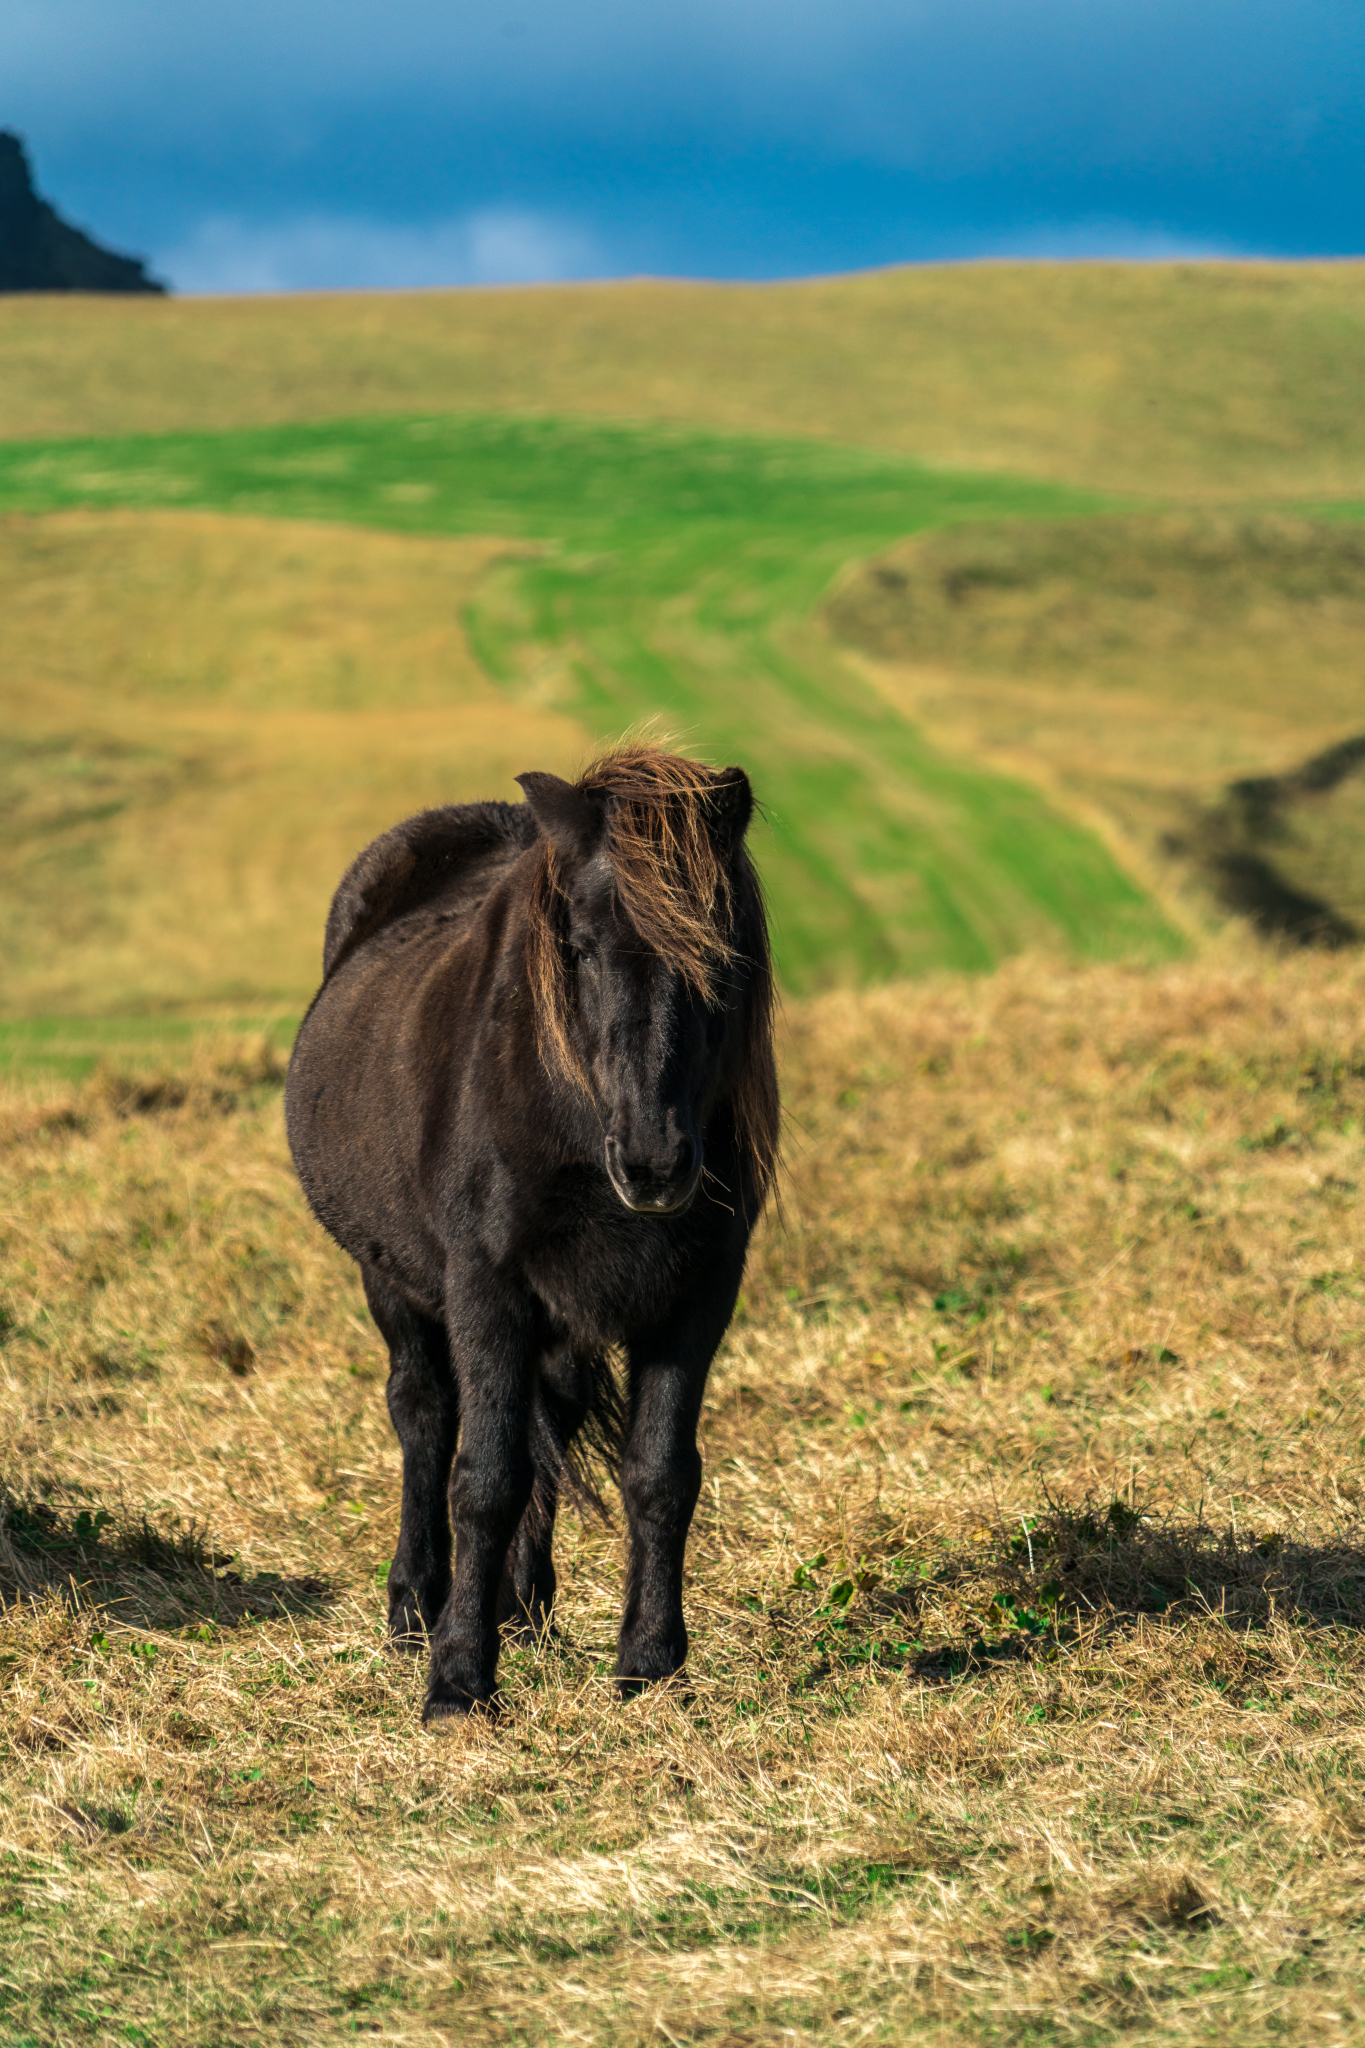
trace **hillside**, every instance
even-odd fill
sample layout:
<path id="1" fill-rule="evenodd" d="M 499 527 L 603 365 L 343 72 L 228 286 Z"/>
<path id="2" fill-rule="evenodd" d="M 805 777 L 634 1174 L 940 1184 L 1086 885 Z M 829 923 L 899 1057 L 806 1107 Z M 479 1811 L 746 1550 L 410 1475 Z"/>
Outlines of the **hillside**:
<path id="1" fill-rule="evenodd" d="M 811 615 L 841 565 L 906 531 L 1006 512 L 1023 519 L 1072 508 L 1076 494 L 808 444 L 541 422 L 431 418 L 0 449 L 0 506 L 96 504 L 111 510 L 12 517 L 0 530 L 0 572 L 10 623 L 13 798 L 21 827 L 0 855 L 11 911 L 10 1015 L 307 999 L 328 897 L 349 852 L 413 804 L 445 794 L 513 794 L 512 775 L 530 766 L 571 767 L 594 743 L 642 720 L 753 771 L 769 817 L 757 835 L 784 980 L 793 989 L 948 965 L 980 969 L 1027 945 L 1093 957 L 1168 955 L 1179 935 L 1094 837 L 1019 782 L 938 752 L 833 650 Z M 443 623 L 418 658 L 402 622 L 406 591 L 417 619 Z M 242 525 L 178 508 L 228 510 Z"/>
<path id="2" fill-rule="evenodd" d="M 659 285 L 228 303 L 0 306 L 0 575 L 8 622 L 5 901 L 6 1017 L 295 1013 L 309 991 L 326 897 L 345 858 L 400 811 L 439 795 L 502 793 L 532 763 L 569 768 L 599 741 L 640 722 L 753 768 L 768 813 L 757 837 L 790 991 L 948 968 L 983 970 L 1023 949 L 1076 958 L 1165 958 L 1240 919 L 1273 934 L 1349 939 L 1365 916 L 1358 846 L 1359 517 L 1365 509 L 1365 449 L 1355 397 L 1365 363 L 1365 270 L 1357 266 L 974 266 L 749 289 Z"/>
<path id="3" fill-rule="evenodd" d="M 992 264 L 918 268 L 755 288 L 646 281 L 596 286 L 157 303 L 0 303 L 0 439 L 189 430 L 395 412 L 495 411 L 672 424 L 747 434 L 805 437 L 1108 490 L 1219 500 L 1244 494 L 1365 498 L 1365 264 Z"/>
<path id="4" fill-rule="evenodd" d="M 1365 691 L 1365 528 L 1275 514 L 1184 513 L 962 527 L 908 541 L 850 572 L 823 611 L 836 640 L 865 654 L 876 685 L 944 748 L 1026 776 L 1061 802 L 1100 819 L 1132 868 L 1203 915 L 1215 907 L 1247 916 L 1265 935 L 1339 944 L 1365 934 Z"/>

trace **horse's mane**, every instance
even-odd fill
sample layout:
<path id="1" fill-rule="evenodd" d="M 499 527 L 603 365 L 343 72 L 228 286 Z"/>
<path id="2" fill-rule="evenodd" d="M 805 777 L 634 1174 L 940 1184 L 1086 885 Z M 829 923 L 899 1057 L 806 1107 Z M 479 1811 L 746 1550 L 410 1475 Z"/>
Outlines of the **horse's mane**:
<path id="1" fill-rule="evenodd" d="M 604 847 L 622 906 L 641 940 L 681 972 L 690 988 L 707 1003 L 720 998 L 730 968 L 742 961 L 748 981 L 744 1036 L 732 1102 L 739 1142 L 751 1166 L 760 1206 L 776 1171 L 780 1118 L 774 1051 L 774 983 L 761 885 L 741 841 L 726 853 L 722 808 L 734 777 L 645 743 L 625 741 L 594 760 L 575 787 L 607 801 Z M 569 1037 L 569 987 L 554 849 L 547 838 L 540 840 L 528 907 L 528 970 L 543 1057 L 581 1085 L 587 1086 Z"/>

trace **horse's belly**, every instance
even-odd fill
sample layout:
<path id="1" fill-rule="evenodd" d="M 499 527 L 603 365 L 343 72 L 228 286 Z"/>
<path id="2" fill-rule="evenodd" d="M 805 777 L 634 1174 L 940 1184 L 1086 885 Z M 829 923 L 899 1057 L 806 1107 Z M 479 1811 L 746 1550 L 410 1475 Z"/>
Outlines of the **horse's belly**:
<path id="1" fill-rule="evenodd" d="M 285 1102 L 289 1141 L 301 1183 L 314 1213 L 340 1246 L 365 1267 L 378 1272 L 434 1315 L 442 1311 L 444 1252 L 422 1200 L 417 1171 L 415 1134 L 396 1077 L 393 1044 L 378 1026 L 378 1018 L 343 1002 L 344 991 L 326 991 L 299 1035 L 291 1065 Z"/>

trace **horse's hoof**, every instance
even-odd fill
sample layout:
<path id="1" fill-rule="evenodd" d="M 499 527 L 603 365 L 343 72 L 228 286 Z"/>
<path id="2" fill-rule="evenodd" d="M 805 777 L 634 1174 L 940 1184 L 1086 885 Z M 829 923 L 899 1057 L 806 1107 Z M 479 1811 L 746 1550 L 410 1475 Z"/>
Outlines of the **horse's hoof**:
<path id="1" fill-rule="evenodd" d="M 467 1692 L 450 1690 L 438 1694 L 429 1694 L 424 1706 L 421 1719 L 423 1727 L 432 1727 L 446 1722 L 464 1720 L 474 1716 L 490 1719 L 496 1718 L 498 1710 L 495 1696 L 477 1697 Z"/>
<path id="2" fill-rule="evenodd" d="M 666 1668 L 642 1671 L 637 1668 L 618 1668 L 614 1681 L 618 1697 L 623 1701 L 635 1698 L 648 1689 L 666 1687 L 685 1700 L 693 1698 L 691 1690 L 686 1684 L 684 1665 L 677 1664 Z"/>
<path id="3" fill-rule="evenodd" d="M 423 1707 L 421 1722 L 424 1727 L 435 1727 L 446 1722 L 466 1719 L 474 1709 L 474 1702 L 449 1699 L 428 1700 Z"/>

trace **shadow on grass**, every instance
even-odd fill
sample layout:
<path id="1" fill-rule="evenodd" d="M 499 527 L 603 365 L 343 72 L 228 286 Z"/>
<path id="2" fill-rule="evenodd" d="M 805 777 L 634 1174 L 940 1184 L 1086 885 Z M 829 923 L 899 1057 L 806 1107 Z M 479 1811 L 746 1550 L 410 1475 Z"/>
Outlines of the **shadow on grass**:
<path id="1" fill-rule="evenodd" d="M 35 1601 L 55 1595 L 82 1609 L 98 1609 L 111 1619 L 135 1626 L 169 1631 L 210 1621 L 220 1628 L 232 1628 L 274 1615 L 318 1613 L 330 1603 L 333 1590 L 320 1578 L 259 1573 L 248 1579 L 233 1569 L 234 1559 L 215 1550 L 203 1529 L 176 1521 L 159 1523 L 145 1512 L 120 1505 L 116 1510 L 60 1498 L 15 1495 L 0 1482 L 0 1603 Z"/>
<path id="2" fill-rule="evenodd" d="M 1190 830 L 1167 835 L 1167 851 L 1192 858 L 1204 870 L 1224 907 L 1246 918 L 1264 937 L 1300 946 L 1337 949 L 1360 944 L 1363 933 L 1344 911 L 1280 872 L 1280 849 L 1303 848 L 1303 824 L 1339 786 L 1365 771 L 1365 734 L 1358 734 L 1317 753 L 1287 774 L 1242 779 L 1228 784 L 1219 802 L 1197 814 Z"/>
<path id="3" fill-rule="evenodd" d="M 1103 1508 L 1090 1501 L 1077 1507 L 1055 1503 L 989 1552 L 947 1558 L 935 1574 L 936 1583 L 988 1615 L 988 1627 L 978 1638 L 922 1651 L 910 1666 L 920 1677 L 945 1681 L 989 1665 L 1026 1660 L 1087 1630 L 1125 1634 L 1143 1620 L 1190 1622 L 1213 1616 L 1234 1631 L 1265 1630 L 1277 1620 L 1305 1628 L 1365 1630 L 1365 1541 L 1349 1532 L 1333 1542 L 1309 1543 L 1277 1530 L 1213 1530 L 1202 1524 L 1149 1516 L 1116 1499 Z"/>

